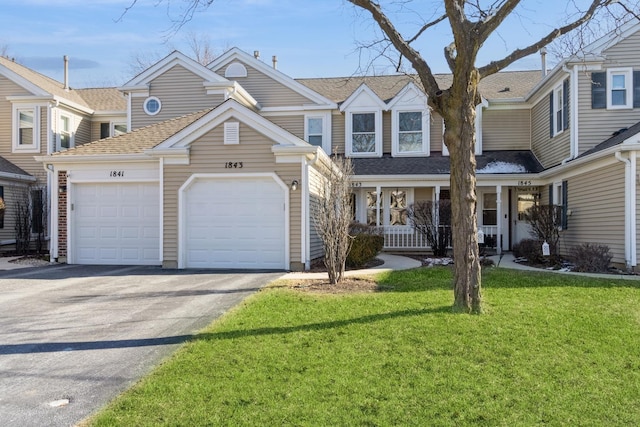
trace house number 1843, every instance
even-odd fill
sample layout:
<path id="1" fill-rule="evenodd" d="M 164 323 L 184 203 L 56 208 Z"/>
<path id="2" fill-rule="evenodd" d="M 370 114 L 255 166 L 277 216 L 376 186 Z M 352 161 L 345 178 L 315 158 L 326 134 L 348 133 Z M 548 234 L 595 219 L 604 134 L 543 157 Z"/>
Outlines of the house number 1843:
<path id="1" fill-rule="evenodd" d="M 229 169 L 232 168 L 243 168 L 243 162 L 226 162 L 225 164 L 225 168 Z"/>

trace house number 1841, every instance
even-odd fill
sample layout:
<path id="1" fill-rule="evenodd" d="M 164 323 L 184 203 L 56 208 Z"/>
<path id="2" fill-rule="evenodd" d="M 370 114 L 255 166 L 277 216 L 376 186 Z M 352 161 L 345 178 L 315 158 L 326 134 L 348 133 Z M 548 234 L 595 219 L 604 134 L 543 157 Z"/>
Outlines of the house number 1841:
<path id="1" fill-rule="evenodd" d="M 114 171 L 110 171 L 110 177 L 124 177 L 124 171 L 120 170 L 118 171 L 112 170 Z"/>

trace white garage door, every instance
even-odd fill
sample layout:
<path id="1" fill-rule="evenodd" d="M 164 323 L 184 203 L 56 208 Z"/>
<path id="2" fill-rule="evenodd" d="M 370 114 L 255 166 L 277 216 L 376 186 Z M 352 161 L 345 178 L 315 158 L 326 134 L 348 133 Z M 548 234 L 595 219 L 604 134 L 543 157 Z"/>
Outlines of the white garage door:
<path id="1" fill-rule="evenodd" d="M 139 265 L 160 265 L 159 256 L 159 184 L 149 183 L 100 183 L 98 184 L 74 184 L 73 189 L 73 209 L 70 223 L 73 228 L 71 254 L 71 262 L 78 264 Z"/>
<path id="2" fill-rule="evenodd" d="M 285 269 L 286 252 L 285 247 L 285 191 L 270 177 L 232 178 L 197 178 L 186 190 L 184 196 L 185 264 L 186 268 Z"/>

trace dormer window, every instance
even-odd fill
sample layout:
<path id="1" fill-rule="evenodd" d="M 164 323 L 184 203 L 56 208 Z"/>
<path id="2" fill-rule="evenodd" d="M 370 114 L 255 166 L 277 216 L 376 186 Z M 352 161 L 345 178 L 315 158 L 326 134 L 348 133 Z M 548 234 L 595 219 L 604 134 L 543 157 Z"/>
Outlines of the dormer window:
<path id="1" fill-rule="evenodd" d="M 323 148 L 324 151 L 329 154 L 331 153 L 331 140 L 330 136 L 331 134 L 331 113 L 314 113 L 305 116 L 304 138 L 309 144 Z"/>
<path id="2" fill-rule="evenodd" d="M 425 156 L 430 154 L 429 141 L 429 112 L 426 95 L 416 87 L 413 83 L 409 83 L 406 87 L 401 90 L 388 105 L 392 112 L 392 155 L 397 157 L 402 156 Z"/>
<path id="3" fill-rule="evenodd" d="M 360 157 L 382 157 L 382 111 L 387 107 L 375 93 L 364 84 L 363 84 L 344 102 L 340 109 L 345 112 L 345 152 L 347 156 Z"/>

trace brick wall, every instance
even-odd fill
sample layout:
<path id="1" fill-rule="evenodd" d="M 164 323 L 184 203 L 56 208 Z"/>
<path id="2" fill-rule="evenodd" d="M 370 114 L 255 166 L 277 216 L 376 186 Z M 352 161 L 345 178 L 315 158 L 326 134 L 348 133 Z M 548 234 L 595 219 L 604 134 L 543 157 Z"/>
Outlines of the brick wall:
<path id="1" fill-rule="evenodd" d="M 59 171 L 58 176 L 59 188 L 57 192 L 58 196 L 58 258 L 67 258 L 67 171 Z"/>

